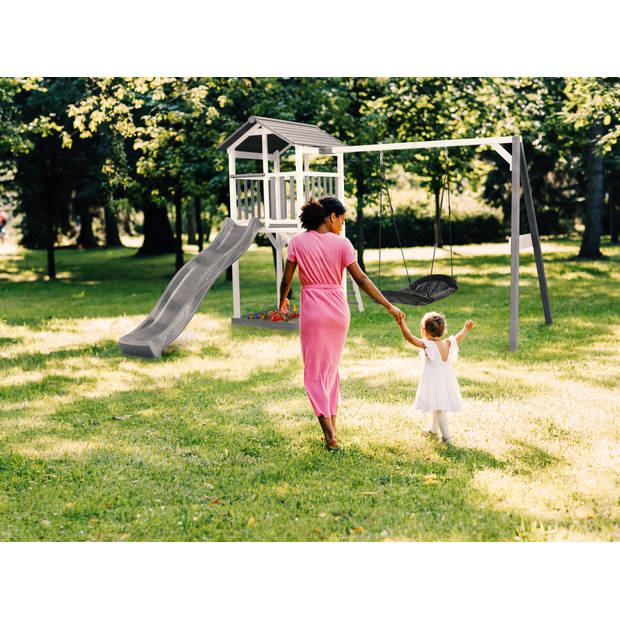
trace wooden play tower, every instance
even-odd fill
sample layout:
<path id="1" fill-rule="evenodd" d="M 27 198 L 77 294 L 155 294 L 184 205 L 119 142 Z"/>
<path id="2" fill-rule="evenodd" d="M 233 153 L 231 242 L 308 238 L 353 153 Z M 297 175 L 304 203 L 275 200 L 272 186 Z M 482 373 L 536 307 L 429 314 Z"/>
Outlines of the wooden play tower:
<path id="1" fill-rule="evenodd" d="M 346 145 L 315 125 L 255 116 L 251 116 L 248 121 L 216 148 L 227 153 L 229 165 L 230 215 L 236 225 L 246 225 L 254 218 L 260 219 L 261 225 L 258 231 L 266 234 L 276 251 L 276 299 L 278 299 L 283 266 L 282 251 L 292 236 L 301 231 L 299 216 L 302 205 L 311 197 L 317 199 L 327 195 L 334 196 L 344 203 L 344 153 L 333 153 L 336 160 L 336 172 L 317 171 L 311 169 L 311 156 L 330 154 L 321 151 Z M 241 315 L 239 269 L 239 260 L 232 264 L 233 286 L 233 318 L 239 319 Z M 262 161 L 262 171 L 253 173 L 236 174 L 238 159 Z M 281 155 L 294 149 L 294 171 L 281 171 Z M 363 305 L 358 287 L 351 281 L 352 293 L 359 311 L 363 311 Z M 342 284 L 346 288 L 347 282 L 345 277 Z"/>

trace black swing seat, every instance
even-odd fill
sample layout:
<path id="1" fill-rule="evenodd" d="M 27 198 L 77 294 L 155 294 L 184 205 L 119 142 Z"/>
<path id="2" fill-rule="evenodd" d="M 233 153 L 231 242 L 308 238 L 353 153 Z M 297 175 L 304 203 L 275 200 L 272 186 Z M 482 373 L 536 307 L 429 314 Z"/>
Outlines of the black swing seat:
<path id="1" fill-rule="evenodd" d="M 381 290 L 382 294 L 392 303 L 416 306 L 427 305 L 445 298 L 455 292 L 458 288 L 457 281 L 451 276 L 440 274 L 432 274 L 418 279 L 403 289 L 397 290 Z"/>

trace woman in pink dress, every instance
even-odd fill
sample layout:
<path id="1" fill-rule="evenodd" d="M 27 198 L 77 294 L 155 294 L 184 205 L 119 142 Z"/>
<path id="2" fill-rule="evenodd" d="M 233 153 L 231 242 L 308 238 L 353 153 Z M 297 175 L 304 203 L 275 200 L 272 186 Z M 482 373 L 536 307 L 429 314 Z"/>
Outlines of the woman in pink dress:
<path id="1" fill-rule="evenodd" d="M 397 322 L 404 318 L 404 313 L 389 302 L 362 271 L 355 259 L 355 250 L 347 238 L 339 235 L 344 222 L 345 208 L 337 198 L 325 197 L 317 201 L 311 200 L 302 207 L 300 219 L 305 232 L 295 236 L 288 245 L 286 264 L 280 290 L 280 310 L 285 311 L 288 304 L 287 296 L 296 267 L 299 266 L 299 277 L 301 285 L 300 318 L 300 339 L 304 368 L 304 384 L 310 401 L 324 434 L 324 447 L 330 450 L 339 450 L 336 435 L 336 412 L 341 399 L 338 369 L 350 321 L 350 312 L 342 284 L 343 272 L 346 267 L 357 285 L 373 299 L 384 306 Z"/>

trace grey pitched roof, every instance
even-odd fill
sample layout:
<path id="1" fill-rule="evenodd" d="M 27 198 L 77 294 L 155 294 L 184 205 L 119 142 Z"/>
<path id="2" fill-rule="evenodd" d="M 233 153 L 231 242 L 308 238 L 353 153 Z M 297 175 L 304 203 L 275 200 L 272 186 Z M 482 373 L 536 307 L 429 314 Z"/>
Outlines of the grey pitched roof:
<path id="1" fill-rule="evenodd" d="M 224 151 L 232 144 L 256 124 L 272 132 L 267 138 L 269 154 L 273 154 L 277 150 L 281 152 L 294 145 L 318 147 L 343 146 L 342 142 L 315 125 L 256 116 L 251 116 L 247 122 L 222 142 L 216 149 Z M 258 153 L 262 151 L 261 135 L 254 135 L 245 139 L 237 146 L 237 150 L 247 152 Z"/>

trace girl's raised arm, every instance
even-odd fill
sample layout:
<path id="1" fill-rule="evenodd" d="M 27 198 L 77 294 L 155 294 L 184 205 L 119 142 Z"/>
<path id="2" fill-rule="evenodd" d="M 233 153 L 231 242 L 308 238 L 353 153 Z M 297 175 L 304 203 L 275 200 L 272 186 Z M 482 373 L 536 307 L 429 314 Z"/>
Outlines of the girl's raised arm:
<path id="1" fill-rule="evenodd" d="M 462 330 L 455 337 L 457 341 L 458 342 L 462 341 L 467 334 L 474 326 L 474 322 L 470 320 L 467 320 Z"/>

